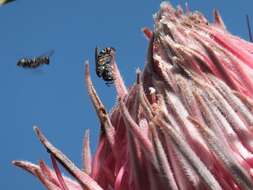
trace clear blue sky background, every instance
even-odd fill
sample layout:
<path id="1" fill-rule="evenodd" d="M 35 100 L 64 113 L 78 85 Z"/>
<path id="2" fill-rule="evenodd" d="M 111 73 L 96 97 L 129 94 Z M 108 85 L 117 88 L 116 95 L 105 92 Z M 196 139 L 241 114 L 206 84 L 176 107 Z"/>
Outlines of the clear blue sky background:
<path id="1" fill-rule="evenodd" d="M 81 147 L 84 130 L 89 128 L 91 132 L 91 142 L 93 153 L 97 143 L 99 131 L 99 124 L 84 85 L 84 60 L 88 59 L 91 63 L 92 77 L 97 90 L 108 110 L 112 107 L 116 100 L 114 87 L 107 87 L 104 82 L 95 76 L 94 67 L 94 48 L 97 44 L 99 47 L 114 46 L 117 50 L 117 63 L 128 87 L 135 79 L 135 71 L 137 67 L 143 68 L 147 46 L 147 41 L 140 30 L 144 26 L 153 27 L 152 14 L 158 10 L 160 0 L 132 0 L 126 1 L 108 0 L 104 1 L 72 0 L 45 0 L 41 1 L 35 0 L 18 0 L 0 8 L 0 125 L 1 129 L 0 136 L 0 189 L 10 190 L 21 189 L 29 190 L 36 189 L 43 189 L 42 185 L 30 175 L 11 165 L 11 160 L 16 159 L 29 160 L 36 163 L 41 159 L 45 159 L 50 164 L 47 153 L 38 141 L 32 129 L 32 125 L 37 124 L 52 142 L 73 160 L 77 165 L 81 165 Z M 237 1 L 221 0 L 192 0 L 189 2 L 191 9 L 203 11 L 211 20 L 213 8 L 219 8 L 227 27 L 231 32 L 244 38 L 248 38 L 244 14 L 248 13 L 252 19 L 253 24 L 252 0 Z M 37 71 L 26 70 L 16 67 L 16 62 L 20 57 L 39 55 L 51 49 L 55 50 L 50 67 L 46 66 Z M 175 0 L 170 2 L 174 5 L 180 4 L 184 5 L 184 1 Z"/>

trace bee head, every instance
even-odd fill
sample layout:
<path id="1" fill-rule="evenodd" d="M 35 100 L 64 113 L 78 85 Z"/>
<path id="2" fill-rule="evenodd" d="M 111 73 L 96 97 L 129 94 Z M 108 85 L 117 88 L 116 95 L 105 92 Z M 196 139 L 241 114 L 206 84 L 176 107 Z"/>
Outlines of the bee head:
<path id="1" fill-rule="evenodd" d="M 28 61 L 26 60 L 28 59 L 23 58 L 21 59 L 17 62 L 17 66 L 21 66 Z"/>
<path id="2" fill-rule="evenodd" d="M 116 49 L 114 47 L 110 47 L 111 50 L 115 52 L 116 52 Z"/>
<path id="3" fill-rule="evenodd" d="M 50 61 L 48 56 L 46 56 L 44 62 L 45 60 L 45 64 L 49 64 Z"/>

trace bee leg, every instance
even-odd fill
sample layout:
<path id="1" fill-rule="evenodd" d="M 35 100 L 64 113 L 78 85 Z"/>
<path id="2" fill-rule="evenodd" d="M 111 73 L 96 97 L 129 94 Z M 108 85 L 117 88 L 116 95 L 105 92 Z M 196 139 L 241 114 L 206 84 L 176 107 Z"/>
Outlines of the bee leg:
<path id="1" fill-rule="evenodd" d="M 105 84 L 109 87 L 114 84 L 114 81 L 107 81 Z"/>
<path id="2" fill-rule="evenodd" d="M 107 82 L 105 83 L 109 88 L 111 85 L 111 83 Z"/>

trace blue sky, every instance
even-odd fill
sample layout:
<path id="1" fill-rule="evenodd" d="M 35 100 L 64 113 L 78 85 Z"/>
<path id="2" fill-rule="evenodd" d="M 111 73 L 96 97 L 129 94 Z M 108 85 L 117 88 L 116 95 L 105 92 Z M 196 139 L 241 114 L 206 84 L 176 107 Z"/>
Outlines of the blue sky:
<path id="1" fill-rule="evenodd" d="M 99 47 L 114 46 L 117 50 L 116 58 L 127 87 L 135 80 L 135 71 L 137 67 L 143 68 L 147 46 L 147 42 L 140 29 L 145 26 L 153 27 L 152 15 L 159 9 L 160 0 L 139 0 L 119 1 L 115 0 L 99 1 L 77 0 L 73 1 L 61 0 L 18 0 L 5 6 L 0 7 L 0 88 L 0 124 L 1 128 L 0 139 L 1 154 L 0 159 L 0 188 L 5 190 L 26 189 L 43 189 L 42 185 L 30 175 L 11 165 L 11 160 L 17 159 L 28 160 L 36 163 L 41 159 L 45 159 L 50 164 L 47 153 L 38 141 L 32 129 L 32 125 L 36 124 L 54 144 L 72 159 L 77 165 L 81 166 L 81 151 L 82 139 L 85 129 L 90 129 L 92 149 L 94 153 L 98 138 L 99 130 L 99 124 L 84 85 L 84 60 L 90 60 L 93 81 L 100 96 L 108 110 L 112 107 L 116 100 L 115 87 L 107 87 L 102 80 L 96 77 L 94 69 L 94 48 L 97 44 Z M 247 12 L 251 18 L 253 27 L 253 0 L 236 1 L 220 0 L 192 0 L 188 2 L 192 10 L 198 10 L 205 13 L 208 18 L 212 19 L 212 11 L 215 7 L 220 10 L 227 27 L 232 33 L 248 39 L 245 18 Z M 45 66 L 37 71 L 26 70 L 16 67 L 17 60 L 24 56 L 35 56 L 52 49 L 56 51 L 52 57 L 50 66 Z M 170 2 L 174 5 L 180 4 L 184 5 L 185 1 L 174 0 Z"/>

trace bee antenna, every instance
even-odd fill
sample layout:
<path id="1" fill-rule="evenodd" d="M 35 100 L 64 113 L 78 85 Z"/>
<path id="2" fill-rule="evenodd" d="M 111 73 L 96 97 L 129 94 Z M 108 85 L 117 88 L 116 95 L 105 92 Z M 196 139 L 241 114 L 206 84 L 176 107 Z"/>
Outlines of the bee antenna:
<path id="1" fill-rule="evenodd" d="M 98 53 L 99 55 L 98 50 L 99 52 L 97 45 L 95 48 L 95 61 L 97 65 L 98 59 Z"/>

